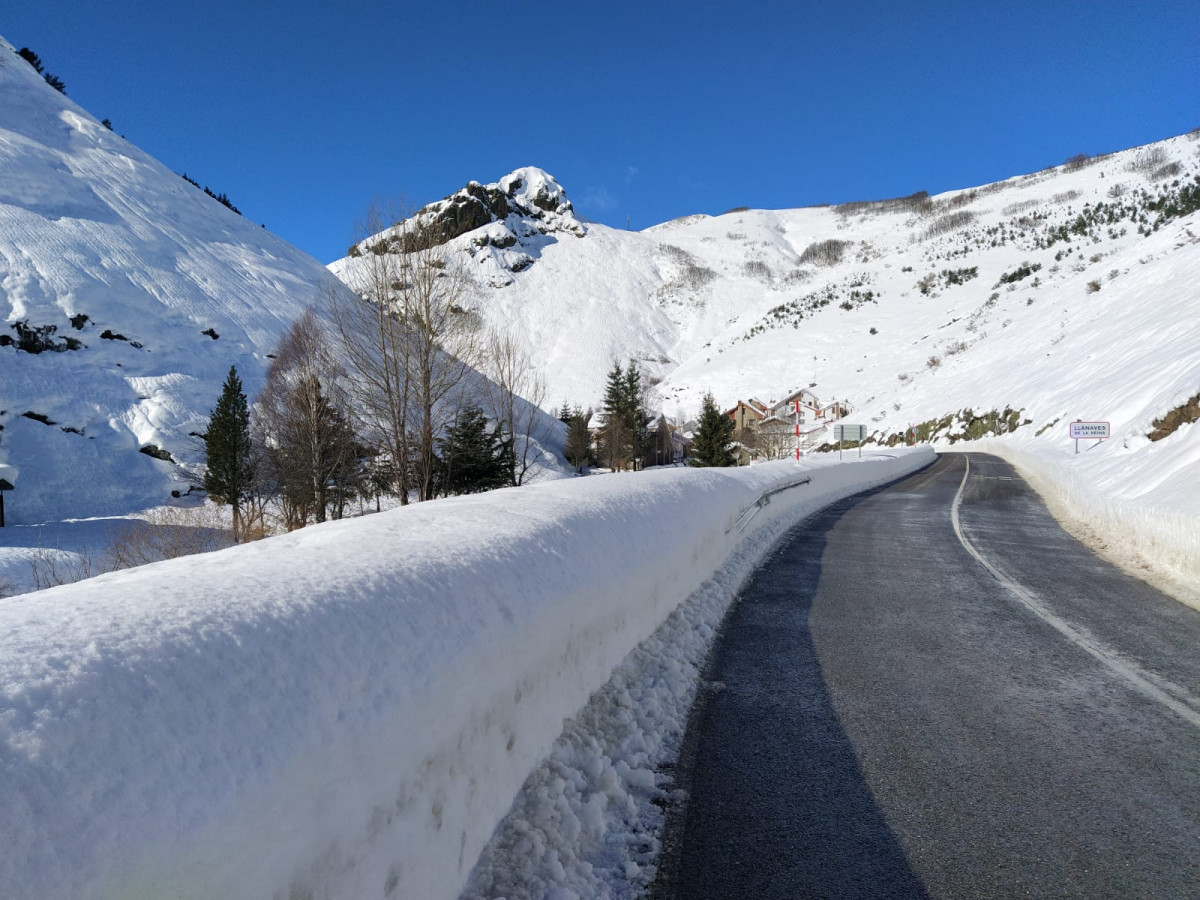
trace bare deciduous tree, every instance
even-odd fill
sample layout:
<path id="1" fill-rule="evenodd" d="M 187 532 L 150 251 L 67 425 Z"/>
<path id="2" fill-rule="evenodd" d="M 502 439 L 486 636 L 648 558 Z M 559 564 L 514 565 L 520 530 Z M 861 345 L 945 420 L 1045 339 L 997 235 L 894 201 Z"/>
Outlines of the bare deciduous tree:
<path id="1" fill-rule="evenodd" d="M 280 345 L 255 406 L 289 529 L 303 525 L 310 512 L 318 522 L 325 521 L 331 490 L 335 491 L 334 517 L 340 517 L 348 485 L 356 471 L 355 440 L 345 411 L 349 406 L 342 392 L 343 369 L 332 350 L 323 325 L 310 308 L 292 325 Z"/>
<path id="2" fill-rule="evenodd" d="M 484 346 L 477 318 L 462 306 L 467 284 L 466 275 L 444 245 L 433 244 L 434 234 L 418 224 L 417 231 L 409 230 L 404 244 L 414 248 L 407 254 L 408 276 L 402 291 L 402 313 L 411 350 L 409 355 L 413 402 L 410 414 L 416 438 L 413 469 L 419 499 L 426 500 L 435 497 L 438 461 L 435 452 L 435 441 L 454 420 L 473 369 L 480 365 Z"/>
<path id="3" fill-rule="evenodd" d="M 356 257 L 346 277 L 350 292 L 328 284 L 323 295 L 347 361 L 355 401 L 369 438 L 380 452 L 392 459 L 386 470 L 393 478 L 392 487 L 406 505 L 411 487 L 409 412 L 411 393 L 409 377 L 409 344 L 403 319 L 397 308 L 396 291 L 405 283 L 405 263 L 401 256 L 391 252 L 382 236 L 394 219 L 376 205 L 369 210 L 358 230 L 362 241 L 380 235 L 380 242 Z"/>
<path id="4" fill-rule="evenodd" d="M 412 490 L 421 501 L 434 497 L 437 464 L 435 441 L 453 419 L 473 367 L 480 360 L 482 343 L 475 316 L 462 307 L 467 281 L 457 259 L 420 218 L 385 215 L 377 206 L 368 213 L 360 234 L 372 243 L 349 264 L 347 276 L 350 292 L 328 290 L 329 309 L 349 362 L 355 398 L 364 417 L 392 456 L 400 502 L 406 503 Z"/>
<path id="5" fill-rule="evenodd" d="M 545 377 L 536 367 L 523 341 L 511 333 L 495 329 L 489 333 L 486 341 L 484 367 L 489 380 L 485 387 L 487 410 L 490 417 L 500 425 L 506 440 L 512 444 L 512 485 L 523 484 L 535 459 L 535 447 L 545 439 L 547 429 L 541 407 L 546 400 L 547 392 Z"/>
<path id="6" fill-rule="evenodd" d="M 763 451 L 767 459 L 781 459 L 787 457 L 795 446 L 796 437 L 794 423 L 779 419 L 772 419 L 758 424 L 756 429 L 758 448 Z"/>

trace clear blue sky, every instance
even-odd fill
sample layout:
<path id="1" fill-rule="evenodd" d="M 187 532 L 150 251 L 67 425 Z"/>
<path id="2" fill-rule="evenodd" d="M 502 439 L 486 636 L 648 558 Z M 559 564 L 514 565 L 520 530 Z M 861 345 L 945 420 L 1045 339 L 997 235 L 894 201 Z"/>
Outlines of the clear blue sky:
<path id="1" fill-rule="evenodd" d="M 326 262 L 345 254 L 357 220 L 376 196 L 418 204 L 438 199 L 472 180 L 490 183 L 518 166 L 539 165 L 559 179 L 581 216 L 636 230 L 692 212 L 718 213 L 736 206 L 780 208 L 966 187 L 1056 164 L 1077 153 L 1101 154 L 1200 128 L 1200 2 L 1117 2 L 705 2 L 374 2 L 215 0 L 201 4 L 96 0 L 18 2 L 0 11 L 0 31 L 15 47 L 30 46 L 78 103 L 169 166 L 227 195 L 249 217 Z"/>

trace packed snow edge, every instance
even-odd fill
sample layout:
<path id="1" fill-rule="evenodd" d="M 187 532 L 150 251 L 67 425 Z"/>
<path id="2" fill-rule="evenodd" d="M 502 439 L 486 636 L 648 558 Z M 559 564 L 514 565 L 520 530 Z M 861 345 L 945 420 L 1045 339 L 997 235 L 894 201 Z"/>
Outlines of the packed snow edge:
<path id="1" fill-rule="evenodd" d="M 274 896 L 299 887 L 312 897 L 375 895 L 389 884 L 414 897 L 455 897 L 496 822 L 563 726 L 626 655 L 723 562 L 744 536 L 731 526 L 762 492 L 796 478 L 795 464 L 780 463 L 735 470 L 676 470 L 555 482 L 402 509 L 361 520 L 335 522 L 209 556 L 171 561 L 21 598 L 0 605 L 0 753 L 8 775 L 0 792 L 0 829 L 15 838 L 0 862 L 0 879 L 12 896 Z M 898 477 L 932 459 L 928 450 L 887 454 L 859 463 L 805 462 L 814 483 L 774 498 L 746 531 L 764 527 L 805 498 Z"/>

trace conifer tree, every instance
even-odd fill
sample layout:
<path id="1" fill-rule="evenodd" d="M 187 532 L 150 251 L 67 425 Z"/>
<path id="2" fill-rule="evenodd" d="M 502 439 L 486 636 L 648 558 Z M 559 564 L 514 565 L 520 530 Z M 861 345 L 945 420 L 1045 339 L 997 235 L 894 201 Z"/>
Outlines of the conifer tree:
<path id="1" fill-rule="evenodd" d="M 221 394 L 211 415 L 209 425 L 204 437 L 206 457 L 204 488 L 216 503 L 231 505 L 233 513 L 233 536 L 235 541 L 242 539 L 241 506 L 251 495 L 254 479 L 254 471 L 248 403 L 235 367 L 231 366 Z"/>
<path id="2" fill-rule="evenodd" d="M 445 494 L 461 494 L 482 492 L 511 484 L 512 444 L 504 439 L 499 425 L 489 432 L 487 420 L 481 408 L 472 404 L 461 408 L 456 420 L 439 442 L 439 486 Z"/>
<path id="3" fill-rule="evenodd" d="M 649 442 L 649 434 L 646 425 L 646 405 L 641 376 L 633 360 L 629 360 L 624 376 L 624 415 L 630 438 L 630 449 L 635 465 L 645 461 L 648 454 Z"/>
<path id="4" fill-rule="evenodd" d="M 44 72 L 44 67 L 39 56 L 28 47 L 23 47 L 17 54 L 32 66 L 38 73 L 43 75 L 44 80 L 52 87 L 65 95 L 65 83 L 59 78 L 48 72 Z"/>
<path id="5" fill-rule="evenodd" d="M 619 416 L 623 406 L 624 389 L 625 385 L 624 374 L 619 363 L 614 360 L 613 365 L 607 376 L 603 407 L 606 419 L 611 416 Z"/>
<path id="6" fill-rule="evenodd" d="M 38 55 L 28 47 L 23 47 L 18 51 L 18 55 L 32 66 L 38 74 L 44 74 L 44 67 Z"/>
<path id="7" fill-rule="evenodd" d="M 577 473 L 581 473 L 591 454 L 591 437 L 589 429 L 589 424 L 592 413 L 590 409 L 585 413 L 577 407 L 567 421 L 568 431 L 565 449 L 565 454 L 569 463 L 575 467 Z"/>
<path id="8" fill-rule="evenodd" d="M 310 512 L 318 523 L 323 522 L 332 503 L 334 518 L 340 518 L 345 498 L 353 491 L 360 467 L 354 433 L 345 415 L 324 391 L 319 377 L 308 373 L 288 383 L 272 385 L 272 391 L 264 390 L 262 400 L 265 423 L 272 444 L 268 452 L 274 465 L 280 491 L 291 508 L 302 513 L 296 524 L 302 525 Z"/>
<path id="9" fill-rule="evenodd" d="M 691 465 L 703 467 L 720 467 L 737 465 L 736 455 L 730 450 L 734 429 L 734 421 L 719 410 L 711 393 L 704 396 L 700 419 L 691 450 L 689 461 Z"/>
<path id="10" fill-rule="evenodd" d="M 604 413 L 604 423 L 600 451 L 603 462 L 611 469 L 623 468 L 627 465 L 637 466 L 638 462 L 644 459 L 648 442 L 648 434 L 645 424 L 645 400 L 640 373 L 632 359 L 624 370 L 616 361 L 608 374 L 603 407 Z"/>
<path id="11" fill-rule="evenodd" d="M 608 373 L 603 404 L 603 426 L 599 443 L 599 456 L 601 464 L 614 471 L 623 469 L 630 456 L 630 448 L 628 444 L 628 431 L 624 414 L 624 374 L 619 363 L 614 360 L 613 367 Z"/>

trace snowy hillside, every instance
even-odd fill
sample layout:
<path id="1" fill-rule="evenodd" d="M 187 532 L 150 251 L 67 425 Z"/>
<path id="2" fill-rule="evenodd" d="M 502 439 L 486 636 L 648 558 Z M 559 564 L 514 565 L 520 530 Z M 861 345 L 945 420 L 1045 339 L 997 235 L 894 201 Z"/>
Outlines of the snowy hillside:
<path id="1" fill-rule="evenodd" d="M 1185 425 L 1156 444 L 1147 439 L 1157 421 L 1200 394 L 1200 171 L 1200 131 L 1103 157 L 1079 157 L 1039 172 L 960 192 L 830 207 L 688 216 L 635 234 L 594 224 L 568 229 L 546 229 L 514 209 L 477 228 L 446 235 L 474 280 L 474 304 L 484 318 L 519 329 L 545 366 L 552 399 L 595 405 L 613 359 L 635 358 L 655 383 L 654 399 L 668 415 L 693 416 L 708 389 L 725 408 L 748 398 L 779 401 L 797 388 L 808 387 L 823 401 L 847 400 L 874 440 L 896 441 L 910 428 L 936 443 L 1003 433 L 1001 451 L 1040 461 L 1048 481 L 1081 480 L 1082 489 L 1115 501 L 1136 500 L 1144 519 L 1181 508 L 1192 523 L 1200 513 L 1200 428 Z M 1076 460 L 1066 427 L 1074 419 L 1110 421 L 1113 439 Z M 569 217 L 563 189 L 542 170 L 525 169 L 479 191 L 500 191 L 515 181 L 545 184 Z M 341 276 L 355 261 L 346 259 L 330 267 Z M 1180 546 L 1167 553 L 1183 565 Z"/>
<path id="2" fill-rule="evenodd" d="M 494 185 L 471 185 L 422 213 L 426 219 L 470 193 L 503 193 L 512 182 L 545 185 L 574 227 L 546 229 L 516 209 L 493 214 L 480 228 L 450 231 L 451 244 L 475 278 L 477 308 L 492 320 L 518 323 L 546 366 L 553 394 L 586 404 L 599 398 L 610 360 L 634 357 L 660 385 L 656 394 L 669 413 L 678 405 L 693 413 L 706 389 L 726 405 L 752 395 L 767 401 L 814 382 L 821 397 L 848 397 L 859 409 L 887 388 L 876 376 L 895 381 L 902 372 L 922 382 L 929 356 L 992 349 L 985 337 L 1003 329 L 1061 330 L 1025 300 L 1030 296 L 1086 310 L 1131 288 L 1115 256 L 1127 250 L 1156 271 L 1170 251 L 1151 252 L 1138 226 L 1152 227 L 1164 210 L 1149 208 L 1161 197 L 1177 199 L 1200 171 L 1200 135 L 1195 133 L 1141 148 L 1084 160 L 983 187 L 932 197 L 920 194 L 889 201 L 793 210 L 743 210 L 719 216 L 690 216 L 636 233 L 576 221 L 561 186 L 540 169 L 520 169 Z M 1037 267 L 1032 278 L 997 284 L 1027 262 Z M 1105 294 L 1087 298 L 1087 283 L 1098 278 Z M 330 266 L 340 276 L 355 262 L 347 257 Z M 1085 235 L 1069 231 L 1081 215 L 1088 218 Z M 903 429 L 908 415 L 880 418 Z"/>
<path id="3" fill-rule="evenodd" d="M 281 333 L 317 295 L 318 283 L 329 276 L 317 261 L 226 208 L 110 130 L 45 81 L 0 38 L 0 352 L 0 463 L 17 467 L 20 476 L 6 506 L 9 524 L 127 512 L 168 501 L 172 490 L 187 491 L 197 472 L 138 451 L 153 445 L 177 463 L 196 464 L 200 445 L 192 433 L 202 431 L 229 367 L 236 364 L 249 394 L 257 391 Z M 23 334 L 26 347 L 44 346 L 39 354 L 21 350 Z"/>

